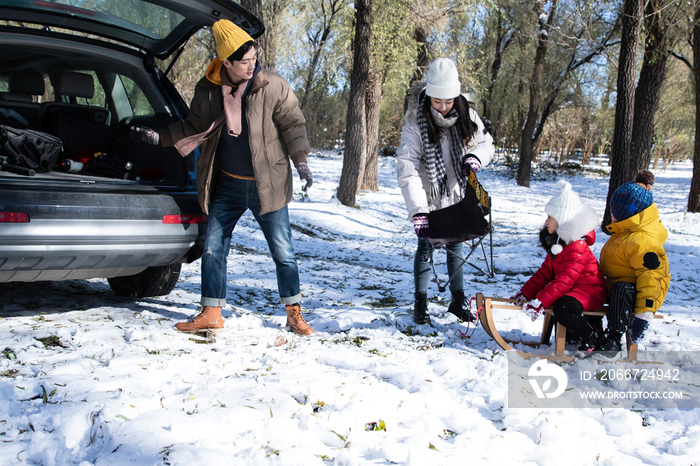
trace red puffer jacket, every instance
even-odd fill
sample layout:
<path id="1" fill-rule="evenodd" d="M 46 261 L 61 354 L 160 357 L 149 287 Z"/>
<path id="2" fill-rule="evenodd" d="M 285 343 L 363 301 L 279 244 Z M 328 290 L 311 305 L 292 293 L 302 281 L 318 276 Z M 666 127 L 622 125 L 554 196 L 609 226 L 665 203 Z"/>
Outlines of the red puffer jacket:
<path id="1" fill-rule="evenodd" d="M 566 245 L 560 253 L 554 256 L 548 254 L 540 268 L 525 284 L 520 291 L 524 295 L 530 300 L 537 298 L 545 308 L 550 308 L 554 302 L 563 296 L 570 296 L 578 300 L 582 305 L 584 311 L 598 310 L 604 304 L 607 298 L 607 292 L 606 283 L 597 260 L 589 246 L 595 244 L 595 232 L 591 231 L 585 235 L 585 239 L 576 240 Z"/>

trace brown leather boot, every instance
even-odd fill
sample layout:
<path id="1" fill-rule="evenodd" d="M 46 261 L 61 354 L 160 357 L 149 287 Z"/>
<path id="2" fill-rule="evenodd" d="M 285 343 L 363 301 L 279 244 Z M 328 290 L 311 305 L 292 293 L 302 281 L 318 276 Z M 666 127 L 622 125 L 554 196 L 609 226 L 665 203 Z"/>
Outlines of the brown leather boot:
<path id="1" fill-rule="evenodd" d="M 175 328 L 182 332 L 195 332 L 207 329 L 216 329 L 223 328 L 224 324 L 221 312 L 222 308 L 220 307 L 215 307 L 205 306 L 197 316 L 191 321 L 176 323 Z"/>
<path id="2" fill-rule="evenodd" d="M 306 322 L 302 315 L 301 307 L 298 303 L 293 305 L 286 304 L 285 307 L 287 315 L 287 320 L 286 325 L 294 332 L 300 335 L 310 335 L 314 333 L 314 331 Z"/>

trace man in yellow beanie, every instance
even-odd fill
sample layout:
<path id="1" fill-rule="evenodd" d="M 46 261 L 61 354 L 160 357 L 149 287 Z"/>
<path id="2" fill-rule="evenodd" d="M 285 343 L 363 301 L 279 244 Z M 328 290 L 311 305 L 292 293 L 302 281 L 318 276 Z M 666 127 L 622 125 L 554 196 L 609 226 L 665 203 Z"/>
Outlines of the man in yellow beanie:
<path id="1" fill-rule="evenodd" d="M 223 327 L 222 308 L 226 303 L 227 273 L 227 257 L 233 230 L 239 218 L 250 208 L 263 232 L 276 267 L 278 289 L 287 314 L 287 326 L 297 334 L 308 335 L 315 333 L 302 317 L 299 274 L 293 247 L 287 205 L 291 201 L 293 183 L 290 158 L 307 190 L 314 180 L 307 164 L 307 156 L 310 150 L 305 127 L 306 122 L 288 82 L 273 72 L 260 70 L 252 37 L 231 21 L 221 19 L 212 26 L 218 57 L 214 59 L 197 85 L 187 118 L 160 132 L 144 127 L 132 127 L 132 138 L 148 143 L 174 147 L 185 157 L 201 145 L 200 155 L 197 160 L 197 187 L 200 206 L 208 216 L 207 234 L 202 262 L 202 310 L 193 320 L 176 324 L 178 331 L 190 332 Z"/>

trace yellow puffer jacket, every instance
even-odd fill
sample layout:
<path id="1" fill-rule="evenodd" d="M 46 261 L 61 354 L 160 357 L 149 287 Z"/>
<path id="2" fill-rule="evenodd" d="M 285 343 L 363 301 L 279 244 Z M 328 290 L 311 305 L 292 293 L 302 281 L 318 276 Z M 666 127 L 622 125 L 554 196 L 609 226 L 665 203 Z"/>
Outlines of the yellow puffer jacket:
<path id="1" fill-rule="evenodd" d="M 606 227 L 612 235 L 601 250 L 600 259 L 601 269 L 606 278 L 608 289 L 615 282 L 622 280 L 636 285 L 637 294 L 636 296 L 635 313 L 651 311 L 655 312 L 661 307 L 670 284 L 669 262 L 663 245 L 667 239 L 667 231 L 660 220 L 658 208 L 655 203 L 645 210 L 625 220 L 610 224 Z"/>

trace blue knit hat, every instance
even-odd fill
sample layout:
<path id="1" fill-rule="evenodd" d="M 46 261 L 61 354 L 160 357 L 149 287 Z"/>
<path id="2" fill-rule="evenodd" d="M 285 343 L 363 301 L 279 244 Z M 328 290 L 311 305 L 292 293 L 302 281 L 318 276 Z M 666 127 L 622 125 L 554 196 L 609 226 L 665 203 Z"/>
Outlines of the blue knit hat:
<path id="1" fill-rule="evenodd" d="M 610 206 L 612 214 L 618 222 L 629 218 L 643 211 L 654 203 L 652 189 L 655 179 L 654 175 L 648 170 L 642 170 L 637 175 L 635 182 L 629 182 L 622 185 L 615 191 L 612 197 Z"/>

